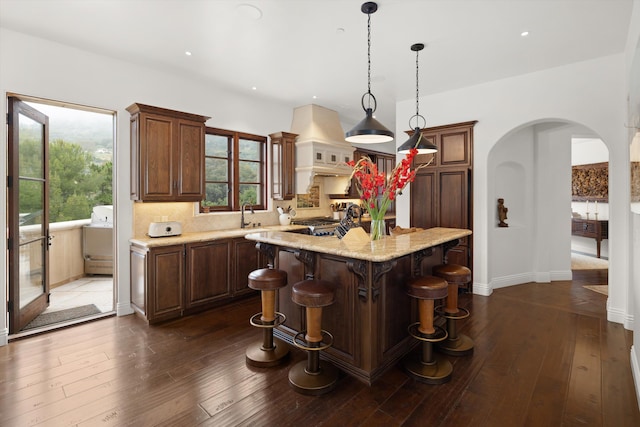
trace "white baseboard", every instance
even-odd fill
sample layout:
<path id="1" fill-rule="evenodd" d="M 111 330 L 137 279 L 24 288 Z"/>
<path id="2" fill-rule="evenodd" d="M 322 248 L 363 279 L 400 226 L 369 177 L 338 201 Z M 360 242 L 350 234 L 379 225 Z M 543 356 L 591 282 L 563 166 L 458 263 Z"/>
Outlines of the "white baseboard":
<path id="1" fill-rule="evenodd" d="M 534 278 L 534 273 L 530 272 L 526 273 L 522 273 L 514 275 L 504 276 L 491 279 L 490 285 L 492 289 L 497 289 L 510 286 L 537 281 Z M 474 286 L 475 289 L 475 283 Z"/>
<path id="2" fill-rule="evenodd" d="M 118 303 L 116 309 L 117 316 L 123 316 L 133 314 L 134 312 L 133 308 L 131 307 L 131 303 Z"/>
<path id="3" fill-rule="evenodd" d="M 477 283 L 474 282 L 472 288 L 473 294 L 475 294 L 483 296 L 489 296 L 493 293 L 493 289 L 490 285 Z"/>
<path id="4" fill-rule="evenodd" d="M 2 346 L 6 346 L 8 343 L 8 330 L 7 328 L 3 328 L 5 329 L 0 330 L 0 347 Z"/>
<path id="5" fill-rule="evenodd" d="M 551 281 L 568 281 L 572 280 L 572 271 L 570 270 L 567 270 L 563 271 L 551 271 L 550 274 Z"/>

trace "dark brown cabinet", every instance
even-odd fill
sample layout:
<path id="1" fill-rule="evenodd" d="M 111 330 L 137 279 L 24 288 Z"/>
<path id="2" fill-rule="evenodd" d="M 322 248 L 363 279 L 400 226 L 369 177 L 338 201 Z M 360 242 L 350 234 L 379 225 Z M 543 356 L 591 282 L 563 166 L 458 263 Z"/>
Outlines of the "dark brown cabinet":
<path id="1" fill-rule="evenodd" d="M 255 242 L 240 238 L 235 238 L 150 248 L 146 248 L 133 244 L 130 248 L 132 304 L 135 310 L 150 323 L 156 323 L 179 317 L 225 304 L 239 297 L 251 295 L 255 292 L 248 287 L 247 275 L 253 270 L 266 267 L 265 257 L 255 249 Z"/>
<path id="2" fill-rule="evenodd" d="M 269 135 L 271 140 L 272 154 L 272 198 L 276 200 L 292 200 L 295 196 L 295 138 L 299 135 L 285 132 L 278 132 Z"/>
<path id="3" fill-rule="evenodd" d="M 132 303 L 137 312 L 143 315 L 150 323 L 154 323 L 178 317 L 184 312 L 184 245 L 174 245 L 146 250 L 135 246 L 131 247 L 130 257 L 131 263 L 131 285 Z"/>
<path id="4" fill-rule="evenodd" d="M 204 159 L 205 123 L 208 117 L 191 114 L 140 104 L 134 104 L 126 109 L 131 114 L 130 125 L 131 151 L 131 180 L 130 199 L 138 201 L 201 201 L 204 196 Z"/>
<path id="5" fill-rule="evenodd" d="M 226 240 L 218 240 L 210 242 L 186 244 L 186 309 L 199 307 L 231 296 L 230 287 L 230 242 Z"/>
<path id="6" fill-rule="evenodd" d="M 267 263 L 263 254 L 256 249 L 256 242 L 243 239 L 234 239 L 231 246 L 234 262 L 233 261 L 232 291 L 234 296 L 238 296 L 243 294 L 257 292 L 248 287 L 248 276 L 250 272 L 258 268 L 265 268 Z"/>
<path id="7" fill-rule="evenodd" d="M 424 228 L 445 227 L 473 229 L 472 181 L 473 161 L 473 128 L 476 122 L 474 121 L 424 129 L 421 135 L 439 148 L 436 154 L 417 155 L 414 161 L 417 164 L 429 162 L 433 156 L 432 164 L 419 170 L 414 181 L 411 185 L 411 226 Z M 448 262 L 460 264 L 472 268 L 472 236 L 468 236 L 448 252 Z"/>

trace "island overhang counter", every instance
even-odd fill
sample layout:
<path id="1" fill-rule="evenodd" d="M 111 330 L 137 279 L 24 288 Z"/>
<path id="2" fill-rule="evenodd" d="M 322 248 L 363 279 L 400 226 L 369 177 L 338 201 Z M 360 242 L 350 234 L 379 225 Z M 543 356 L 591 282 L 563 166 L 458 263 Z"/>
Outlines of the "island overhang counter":
<path id="1" fill-rule="evenodd" d="M 288 273 L 288 286 L 280 289 L 276 309 L 286 316 L 286 322 L 275 329 L 274 335 L 291 344 L 295 334 L 305 329 L 304 309 L 291 301 L 291 288 L 294 283 L 311 277 L 335 283 L 335 302 L 323 310 L 322 327 L 334 336 L 333 346 L 322 352 L 322 356 L 363 382 L 371 384 L 415 346 L 416 342 L 407 333 L 407 326 L 417 320 L 417 305 L 405 294 L 405 283 L 412 277 L 430 273 L 432 266 L 443 262 L 449 249 L 457 245 L 461 239 L 471 234 L 471 230 L 437 227 L 421 231 L 394 236 L 371 242 L 351 242 L 333 237 L 319 237 L 288 232 L 270 231 L 246 234 L 245 238 L 257 242 L 256 248 L 265 254 L 273 266 Z"/>

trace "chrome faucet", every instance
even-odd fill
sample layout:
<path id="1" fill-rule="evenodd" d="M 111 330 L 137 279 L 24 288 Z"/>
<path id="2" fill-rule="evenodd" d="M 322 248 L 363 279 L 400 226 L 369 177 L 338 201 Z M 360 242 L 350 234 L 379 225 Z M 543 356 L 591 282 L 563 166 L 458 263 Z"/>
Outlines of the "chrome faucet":
<path id="1" fill-rule="evenodd" d="M 241 228 L 245 228 L 248 225 L 250 225 L 250 222 L 245 223 L 244 216 L 245 208 L 248 206 L 250 210 L 251 213 L 254 214 L 254 211 L 252 205 L 248 203 L 245 203 L 241 205 Z"/>

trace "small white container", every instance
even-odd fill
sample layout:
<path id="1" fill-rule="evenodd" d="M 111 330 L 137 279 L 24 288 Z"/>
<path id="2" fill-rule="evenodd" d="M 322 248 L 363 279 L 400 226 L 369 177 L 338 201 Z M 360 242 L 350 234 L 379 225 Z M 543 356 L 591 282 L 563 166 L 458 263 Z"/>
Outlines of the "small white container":
<path id="1" fill-rule="evenodd" d="M 283 213 L 279 215 L 279 221 L 282 226 L 290 225 L 291 221 L 291 217 L 290 215 L 286 213 Z"/>

